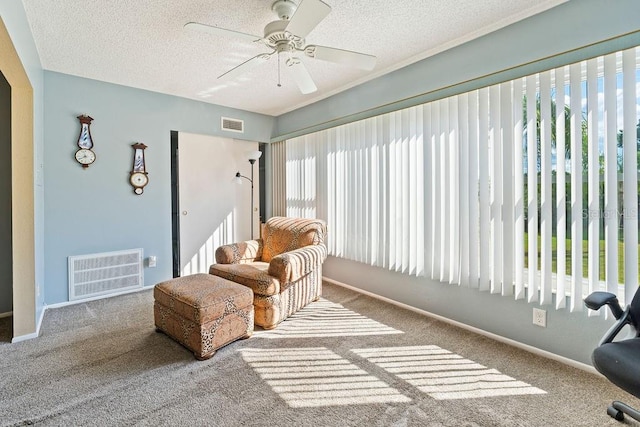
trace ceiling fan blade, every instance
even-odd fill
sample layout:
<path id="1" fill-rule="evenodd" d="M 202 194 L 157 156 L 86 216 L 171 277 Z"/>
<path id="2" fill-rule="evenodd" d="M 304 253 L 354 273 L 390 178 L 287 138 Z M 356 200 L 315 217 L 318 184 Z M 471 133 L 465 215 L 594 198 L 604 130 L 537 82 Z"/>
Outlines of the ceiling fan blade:
<path id="1" fill-rule="evenodd" d="M 369 71 L 373 69 L 375 66 L 377 58 L 375 56 L 351 51 L 334 48 L 324 46 L 308 45 L 304 50 L 307 56 L 317 59 L 351 66 Z"/>
<path id="2" fill-rule="evenodd" d="M 243 74 L 260 65 L 267 61 L 271 56 L 274 52 L 270 53 L 266 53 L 260 54 L 244 62 L 221 75 L 217 78 L 224 80 L 232 79 Z"/>
<path id="3" fill-rule="evenodd" d="M 257 36 L 235 31 L 222 28 L 216 26 L 212 26 L 198 23 L 194 22 L 190 22 L 184 25 L 185 29 L 208 33 L 213 34 L 218 36 L 239 38 L 248 41 L 253 42 L 260 41 L 262 37 Z"/>
<path id="4" fill-rule="evenodd" d="M 310 75 L 306 68 L 300 59 L 296 57 L 290 57 L 286 62 L 287 67 L 292 77 L 303 94 L 308 94 L 316 91 L 317 88 Z"/>
<path id="5" fill-rule="evenodd" d="M 331 11 L 331 7 L 320 0 L 302 0 L 291 18 L 289 23 L 286 28 L 286 31 L 300 38 L 304 38 L 328 15 Z"/>

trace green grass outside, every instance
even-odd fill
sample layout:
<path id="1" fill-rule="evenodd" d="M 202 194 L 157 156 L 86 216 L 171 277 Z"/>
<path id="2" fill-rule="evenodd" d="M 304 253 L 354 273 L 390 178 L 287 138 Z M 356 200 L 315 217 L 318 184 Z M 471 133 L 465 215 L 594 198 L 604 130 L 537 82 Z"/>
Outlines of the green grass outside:
<path id="1" fill-rule="evenodd" d="M 625 246 L 623 242 L 618 242 L 618 283 L 624 283 L 624 248 Z M 599 280 L 605 281 L 605 244 L 604 240 L 599 240 Z M 583 275 L 584 279 L 588 277 L 588 241 L 583 239 L 582 244 Z M 572 262 L 571 257 L 571 239 L 566 239 L 566 274 L 571 275 Z M 552 271 L 557 273 L 557 239 L 554 235 L 552 238 Z M 525 233 L 524 238 L 525 244 L 525 266 L 528 266 L 528 233 Z M 541 236 L 538 234 L 538 270 L 540 265 L 540 254 Z M 640 280 L 640 256 L 638 260 L 639 282 Z M 639 252 L 640 254 L 640 245 L 638 245 Z"/>

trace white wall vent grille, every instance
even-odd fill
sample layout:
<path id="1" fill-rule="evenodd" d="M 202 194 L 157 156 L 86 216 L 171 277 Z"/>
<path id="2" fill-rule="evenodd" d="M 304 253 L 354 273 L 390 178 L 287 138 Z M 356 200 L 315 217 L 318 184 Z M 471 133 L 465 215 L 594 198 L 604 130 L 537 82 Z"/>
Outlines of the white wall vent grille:
<path id="1" fill-rule="evenodd" d="M 143 248 L 112 252 L 68 257 L 69 291 L 69 297 L 70 301 L 111 294 L 134 289 L 139 289 L 144 286 L 143 273 Z"/>
<path id="2" fill-rule="evenodd" d="M 243 120 L 221 117 L 221 125 L 223 130 L 241 133 L 245 132 L 244 131 L 244 122 Z"/>

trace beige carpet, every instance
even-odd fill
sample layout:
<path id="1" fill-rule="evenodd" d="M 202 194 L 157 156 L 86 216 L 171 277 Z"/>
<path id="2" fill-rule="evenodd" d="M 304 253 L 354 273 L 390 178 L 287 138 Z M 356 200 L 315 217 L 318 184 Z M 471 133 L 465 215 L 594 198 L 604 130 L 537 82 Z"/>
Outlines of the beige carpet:
<path id="1" fill-rule="evenodd" d="M 0 328 L 0 425 L 100 425 L 315 426 L 613 426 L 622 425 L 606 415 L 606 406 L 615 398 L 640 407 L 638 401 L 601 378 L 371 298 L 334 285 L 325 285 L 323 297 L 271 331 L 257 330 L 252 338 L 227 345 L 208 361 L 196 362 L 191 353 L 164 335 L 154 332 L 151 290 L 46 311 L 40 338 L 9 345 L 7 325 Z"/>

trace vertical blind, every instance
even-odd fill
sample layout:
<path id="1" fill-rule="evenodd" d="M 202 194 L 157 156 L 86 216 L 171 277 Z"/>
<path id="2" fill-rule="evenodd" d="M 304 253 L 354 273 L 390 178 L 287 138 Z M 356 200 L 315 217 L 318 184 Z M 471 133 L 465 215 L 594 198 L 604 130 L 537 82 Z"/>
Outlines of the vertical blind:
<path id="1" fill-rule="evenodd" d="M 622 301 L 629 301 L 638 286 L 638 188 L 640 137 L 640 72 L 639 49 L 634 48 L 383 115 L 288 140 L 286 144 L 286 215 L 325 218 L 329 224 L 329 254 L 409 274 L 483 290 L 573 311 L 582 310 L 582 298 L 594 290 L 606 290 L 616 293 Z"/>
<path id="2" fill-rule="evenodd" d="M 424 268 L 424 197 L 423 108 L 419 106 L 289 140 L 286 144 L 287 189 L 286 194 L 287 216 L 316 217 L 326 219 L 331 230 L 328 237 L 328 251 L 333 255 L 414 275 L 422 275 Z"/>
<path id="3" fill-rule="evenodd" d="M 272 214 L 275 216 L 286 216 L 286 179 L 286 141 L 280 141 L 270 144 L 270 156 L 272 165 L 271 169 L 272 207 Z"/>

